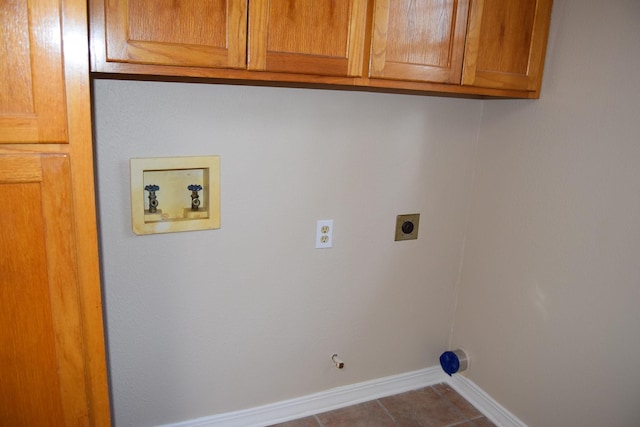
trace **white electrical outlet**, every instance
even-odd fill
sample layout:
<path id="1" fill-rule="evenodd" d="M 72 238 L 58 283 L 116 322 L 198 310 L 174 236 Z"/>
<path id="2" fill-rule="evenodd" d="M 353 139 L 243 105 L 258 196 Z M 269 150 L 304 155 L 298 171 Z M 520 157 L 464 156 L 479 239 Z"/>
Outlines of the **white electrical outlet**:
<path id="1" fill-rule="evenodd" d="M 316 230 L 316 248 L 331 248 L 332 246 L 333 224 L 333 220 L 318 220 Z"/>

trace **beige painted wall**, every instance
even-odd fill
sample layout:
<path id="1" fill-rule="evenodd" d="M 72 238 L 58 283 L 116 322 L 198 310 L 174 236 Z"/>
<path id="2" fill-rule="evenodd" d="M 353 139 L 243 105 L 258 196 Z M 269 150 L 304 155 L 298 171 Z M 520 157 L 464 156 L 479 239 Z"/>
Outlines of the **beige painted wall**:
<path id="1" fill-rule="evenodd" d="M 283 400 L 340 386 L 437 365 L 440 353 L 447 349 L 453 317 L 454 293 L 459 271 L 481 109 L 480 101 L 338 91 L 97 80 L 94 87 L 101 242 L 114 415 L 117 426 L 142 426 L 181 421 Z M 221 230 L 136 237 L 131 231 L 129 195 L 129 157 L 221 155 Z M 418 241 L 393 242 L 396 214 L 421 212 L 420 235 Z M 314 250 L 317 219 L 334 219 L 334 248 Z M 336 351 L 347 364 L 342 372 L 334 368 L 329 358 Z"/>
<path id="2" fill-rule="evenodd" d="M 103 270 L 115 422 L 117 426 L 169 423 L 273 402 L 343 385 L 436 365 L 453 325 L 453 346 L 462 346 L 471 354 L 470 378 L 530 426 L 637 426 L 640 375 L 634 365 L 640 356 L 640 261 L 640 86 L 634 82 L 640 73 L 640 4 L 635 0 L 596 1 L 556 0 L 542 98 L 535 101 L 480 101 L 334 91 L 96 80 L 95 89 L 97 160 Z M 135 237 L 130 230 L 128 158 L 137 157 L 214 154 L 222 155 L 222 229 L 214 231 Z M 422 213 L 419 241 L 394 243 L 392 229 L 396 213 Z M 334 249 L 313 250 L 315 220 L 329 218 L 335 221 Z M 348 366 L 343 372 L 332 367 L 328 357 L 338 351 Z M 464 241 L 463 269 L 458 278 Z"/>
<path id="3" fill-rule="evenodd" d="M 453 343 L 465 347 L 472 357 L 469 377 L 531 427 L 578 426 L 640 426 L 640 308 L 640 83 L 640 1 L 556 0 L 542 98 L 538 101 L 485 102 L 483 112 L 469 226 L 461 278 Z"/>

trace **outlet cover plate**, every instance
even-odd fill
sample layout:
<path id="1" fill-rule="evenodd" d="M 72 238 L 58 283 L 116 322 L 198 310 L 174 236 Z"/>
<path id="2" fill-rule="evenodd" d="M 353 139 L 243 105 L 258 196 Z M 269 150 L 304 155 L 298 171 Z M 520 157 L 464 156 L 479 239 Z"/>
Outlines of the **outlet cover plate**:
<path id="1" fill-rule="evenodd" d="M 413 240 L 418 238 L 419 220 L 420 216 L 419 212 L 414 214 L 409 214 L 397 215 L 396 221 L 395 234 L 395 241 Z"/>
<path id="2" fill-rule="evenodd" d="M 333 226 L 333 220 L 332 219 L 328 220 L 318 220 L 316 228 L 316 243 L 315 247 L 318 249 L 331 248 L 332 246 Z"/>

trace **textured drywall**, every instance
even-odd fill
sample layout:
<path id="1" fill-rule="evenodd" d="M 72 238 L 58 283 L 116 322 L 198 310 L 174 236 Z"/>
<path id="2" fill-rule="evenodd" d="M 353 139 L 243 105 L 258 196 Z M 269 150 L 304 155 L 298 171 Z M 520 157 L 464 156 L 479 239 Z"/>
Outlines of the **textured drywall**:
<path id="1" fill-rule="evenodd" d="M 454 343 L 465 348 L 471 356 L 470 378 L 531 427 L 568 426 L 637 426 L 640 422 L 640 372 L 635 366 L 640 358 L 640 261 L 640 85 L 636 82 L 640 71 L 640 3 L 636 1 L 605 1 L 555 0 L 542 96 L 538 101 L 485 102 L 480 130 L 478 158 L 454 330 Z"/>
<path id="2" fill-rule="evenodd" d="M 191 419 L 270 403 L 336 387 L 436 365 L 440 353 L 447 348 L 467 214 L 481 105 L 481 101 L 338 91 L 130 81 L 95 80 L 94 85 L 95 129 L 101 245 L 114 419 L 117 426 L 146 426 Z M 191 155 L 221 155 L 221 230 L 135 237 L 130 228 L 129 158 Z M 419 240 L 394 243 L 395 215 L 420 212 Z M 314 250 L 317 219 L 334 219 L 334 248 Z M 334 368 L 329 356 L 336 351 L 347 364 L 342 372 Z"/>

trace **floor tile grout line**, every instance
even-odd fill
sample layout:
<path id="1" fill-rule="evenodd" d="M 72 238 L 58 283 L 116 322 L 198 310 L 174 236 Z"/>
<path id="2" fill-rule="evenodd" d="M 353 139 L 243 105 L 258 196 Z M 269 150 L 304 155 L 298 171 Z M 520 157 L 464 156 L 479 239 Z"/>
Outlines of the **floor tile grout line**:
<path id="1" fill-rule="evenodd" d="M 389 411 L 384 405 L 381 401 L 380 399 L 376 399 L 376 401 L 388 416 L 390 417 L 393 422 L 395 426 L 399 427 L 400 425 L 397 421 Z"/>
<path id="2" fill-rule="evenodd" d="M 456 397 L 456 390 L 452 388 L 446 383 L 441 383 L 419 388 L 411 391 L 417 392 L 420 391 L 426 391 L 433 392 L 444 404 L 443 409 L 447 410 L 450 414 L 462 418 L 458 421 L 450 420 L 454 422 L 442 427 L 458 427 L 467 426 L 478 427 L 477 423 L 487 419 L 486 415 L 471 405 L 477 412 L 477 414 L 472 413 L 467 415 L 464 407 L 459 407 L 458 404 L 462 404 Z M 394 427 L 401 427 L 402 424 L 393 416 L 391 411 L 387 409 L 381 398 L 374 399 L 367 401 L 370 403 L 377 403 L 378 407 L 381 408 L 391 422 Z M 317 413 L 309 416 L 315 420 L 317 427 L 326 427 Z M 276 427 L 280 424 L 272 426 Z M 466 399 L 462 398 L 463 402 Z M 401 393 L 400 395 L 408 393 Z"/>
<path id="3" fill-rule="evenodd" d="M 462 417 L 462 420 L 454 423 L 445 427 L 453 427 L 465 424 L 471 422 L 460 409 L 449 399 L 442 393 L 434 385 L 426 387 L 434 391 L 447 405 L 451 409 L 458 415 Z M 445 384 L 444 382 L 439 384 Z"/>
<path id="4" fill-rule="evenodd" d="M 472 421 L 477 420 L 481 418 L 487 418 L 486 415 L 485 415 L 478 410 L 480 413 L 480 414 L 472 418 L 469 418 L 469 421 Z"/>
<path id="5" fill-rule="evenodd" d="M 453 424 L 451 424 L 444 427 L 454 427 L 463 425 L 469 423 L 470 421 L 465 419 L 465 420 L 460 421 Z"/>
<path id="6" fill-rule="evenodd" d="M 437 394 L 447 403 L 449 407 L 453 408 L 455 412 L 459 414 L 465 420 L 461 422 L 462 423 L 467 422 L 472 422 L 472 419 L 470 419 L 466 416 L 462 410 L 458 408 L 455 404 L 440 392 L 433 386 L 430 386 L 435 392 Z M 454 424 L 451 426 L 459 425 L 461 423 Z M 478 417 L 474 417 L 473 419 L 476 419 L 480 417 L 479 415 Z M 443 383 L 441 384 L 445 384 L 447 383 Z"/>

